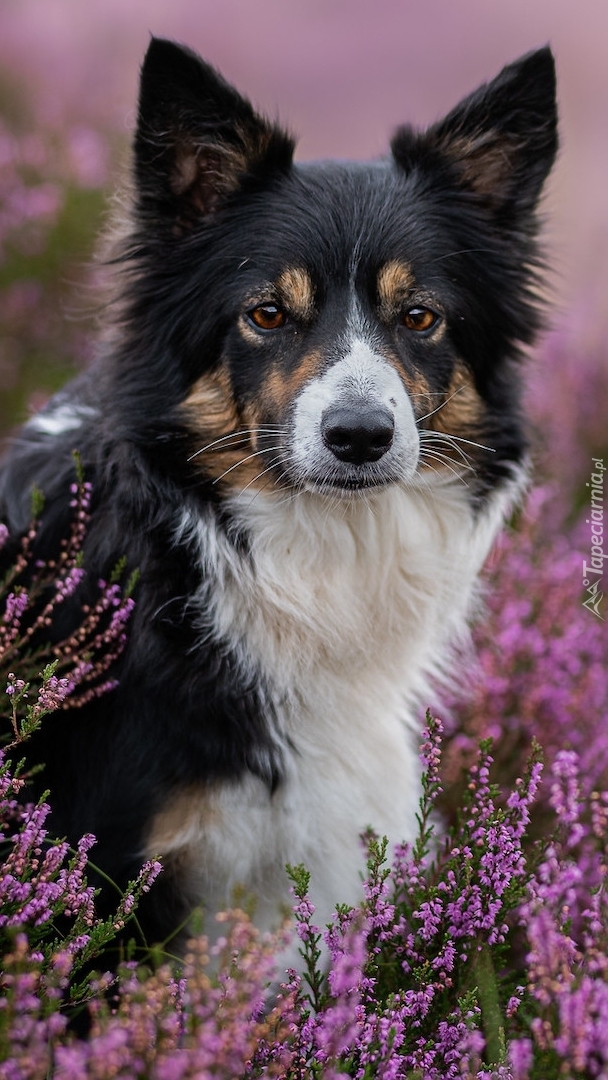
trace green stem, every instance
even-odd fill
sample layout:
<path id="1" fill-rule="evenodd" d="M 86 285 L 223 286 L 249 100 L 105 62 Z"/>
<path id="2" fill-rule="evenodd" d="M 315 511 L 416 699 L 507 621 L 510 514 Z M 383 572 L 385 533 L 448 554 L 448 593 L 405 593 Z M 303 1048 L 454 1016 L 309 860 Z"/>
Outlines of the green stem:
<path id="1" fill-rule="evenodd" d="M 478 999 L 481 1012 L 483 1031 L 486 1043 L 486 1051 L 488 1064 L 498 1066 L 503 1062 L 505 1050 L 505 1036 L 500 1005 L 496 975 L 490 946 L 484 942 L 473 956 L 473 978 L 477 987 Z"/>

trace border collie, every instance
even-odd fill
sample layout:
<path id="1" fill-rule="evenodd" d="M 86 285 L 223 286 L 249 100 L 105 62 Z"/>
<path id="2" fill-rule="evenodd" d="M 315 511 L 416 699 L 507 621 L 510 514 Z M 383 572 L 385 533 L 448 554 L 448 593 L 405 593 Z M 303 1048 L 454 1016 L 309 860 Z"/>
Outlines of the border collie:
<path id="1" fill-rule="evenodd" d="M 122 886 L 148 857 L 160 855 L 165 869 L 146 901 L 148 939 L 165 940 L 197 904 L 212 912 L 230 904 L 237 887 L 254 897 L 260 927 L 276 925 L 289 895 L 285 864 L 307 864 L 319 921 L 329 919 L 335 904 L 360 898 L 361 833 L 369 826 L 393 842 L 413 840 L 420 789 L 417 741 L 420 715 L 441 681 L 455 677 L 484 559 L 525 483 L 526 450 L 520 406 L 520 358 L 539 328 L 537 203 L 557 147 L 554 63 L 548 47 L 522 57 L 423 133 L 402 126 L 382 161 L 294 163 L 292 137 L 266 119 L 191 50 L 154 38 L 143 61 L 130 204 L 112 257 L 117 286 L 96 362 L 27 423 L 4 462 L 0 488 L 1 512 L 14 538 L 27 526 L 33 484 L 46 495 L 38 557 L 51 549 L 69 520 L 75 449 L 94 490 L 84 561 L 93 584 L 123 557 L 140 573 L 128 645 L 114 669 L 119 686 L 110 693 L 47 717 L 31 746 L 46 767 L 39 782 L 51 790 L 54 830 L 73 839 L 88 831 L 98 836 L 95 861 Z"/>

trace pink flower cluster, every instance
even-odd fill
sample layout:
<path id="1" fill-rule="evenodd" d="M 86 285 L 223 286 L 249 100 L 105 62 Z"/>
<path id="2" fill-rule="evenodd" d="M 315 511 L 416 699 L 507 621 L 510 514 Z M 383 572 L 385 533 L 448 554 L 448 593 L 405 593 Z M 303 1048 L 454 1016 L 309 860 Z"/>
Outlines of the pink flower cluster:
<path id="1" fill-rule="evenodd" d="M 44 644 L 60 607 L 76 596 L 86 580 L 86 572 L 81 564 L 82 550 L 89 518 L 92 485 L 80 475 L 80 463 L 76 460 L 77 481 L 71 487 L 72 524 L 69 535 L 61 540 L 57 556 L 46 564 L 38 561 L 34 555 L 38 524 L 34 522 L 18 545 L 14 562 L 0 587 L 0 611 L 4 591 L 4 611 L 0 619 L 0 673 L 35 649 L 39 662 L 45 651 L 50 662 L 39 677 L 35 668 L 31 673 L 31 680 L 17 678 L 14 671 L 8 671 L 5 692 L 10 700 L 12 725 L 15 745 L 25 739 L 45 714 L 68 704 L 72 707 L 115 687 L 114 680 L 105 678 L 105 673 L 125 646 L 127 625 L 135 603 L 117 582 L 98 581 L 99 595 L 95 603 L 82 606 L 79 624 L 70 636 L 50 647 Z M 4 525 L 0 534 L 0 548 L 11 540 Z"/>
<path id="2" fill-rule="evenodd" d="M 494 737 L 502 782 L 511 783 L 535 737 L 550 762 L 563 746 L 569 746 L 579 754 L 586 792 L 608 783 L 608 638 L 606 623 L 583 607 L 582 571 L 585 548 L 578 525 L 567 532 L 563 524 L 563 507 L 554 488 L 548 487 L 533 491 L 517 530 L 504 538 L 487 578 L 485 597 L 487 615 L 476 631 L 478 665 L 477 678 L 470 681 L 468 702 L 456 705 L 454 721 L 450 726 L 445 775 L 453 780 L 475 753 L 479 738 Z"/>
<path id="3" fill-rule="evenodd" d="M 124 897 L 116 916 L 104 921 L 95 916 L 94 891 L 86 879 L 89 853 L 96 840 L 92 835 L 82 837 L 75 851 L 49 835 L 46 824 L 50 809 L 48 803 L 24 806 L 19 802 L 24 783 L 3 761 L 0 753 L 0 840 L 3 852 L 0 874 L 0 949 L 2 956 L 0 979 L 0 1075 L 17 1080 L 46 1076 L 52 1060 L 52 1046 L 66 1034 L 67 1022 L 64 1005 L 73 999 L 69 980 L 113 938 L 118 920 L 122 926 L 143 891 L 147 891 L 160 870 L 159 864 L 146 864 L 132 888 L 129 905 Z"/>
<path id="4" fill-rule="evenodd" d="M 605 888 L 608 872 L 608 792 L 595 793 L 587 803 L 581 796 L 580 760 L 574 751 L 562 751 L 556 758 L 550 798 L 559 826 L 528 886 L 528 896 L 519 913 L 526 928 L 528 993 L 535 1007 L 529 1033 L 512 1042 L 513 1080 L 529 1080 L 536 1075 L 533 1062 L 539 1057 L 553 1062 L 554 1076 L 566 1075 L 568 1067 L 576 1075 L 595 1077 L 605 1076 L 608 1065 L 608 898 Z"/>
<path id="5" fill-rule="evenodd" d="M 508 793 L 491 782 L 492 756 L 489 742 L 483 745 L 470 769 L 455 829 L 441 841 L 433 838 L 434 805 L 441 792 L 441 724 L 431 720 L 422 747 L 426 770 L 417 844 L 397 850 L 391 867 L 386 862 L 386 843 L 369 835 L 365 901 L 359 910 L 340 908 L 328 929 L 318 929 L 304 868 L 293 868 L 297 930 L 303 958 L 301 975 L 292 970 L 277 994 L 274 952 L 285 941 L 261 937 L 241 913 L 228 920 L 227 934 L 211 950 L 204 938 L 193 939 L 181 971 L 163 965 L 154 973 L 130 964 L 105 997 L 109 975 L 87 984 L 85 996 L 92 1023 L 88 1039 L 78 1039 L 66 1026 L 65 1004 L 69 1004 L 78 968 L 133 916 L 138 898 L 161 868 L 147 865 L 139 882 L 126 892 L 115 916 L 102 924 L 95 916 L 91 891 L 86 882 L 86 861 L 92 838 L 85 837 L 74 854 L 46 835 L 47 806 L 20 807 L 21 782 L 4 770 L 0 787 L 7 854 L 0 876 L 2 894 L 3 994 L 0 1009 L 0 1058 L 7 1077 L 40 1080 L 52 1069 L 57 1076 L 165 1080 L 204 1076 L 248 1080 L 264 1076 L 295 1080 L 351 1076 L 360 1080 L 382 1077 L 398 1080 L 548 1080 L 576 1067 L 581 1076 L 600 1077 L 608 1066 L 607 1026 L 608 920 L 603 884 L 608 873 L 608 795 L 581 791 L 579 758 L 573 750 L 557 753 L 549 774 L 548 797 L 557 825 L 539 860 L 532 857 L 527 834 L 542 775 L 538 752 Z M 322 970 L 321 936 L 329 959 L 329 971 Z M 70 922 L 66 931 L 56 933 L 57 915 Z"/>

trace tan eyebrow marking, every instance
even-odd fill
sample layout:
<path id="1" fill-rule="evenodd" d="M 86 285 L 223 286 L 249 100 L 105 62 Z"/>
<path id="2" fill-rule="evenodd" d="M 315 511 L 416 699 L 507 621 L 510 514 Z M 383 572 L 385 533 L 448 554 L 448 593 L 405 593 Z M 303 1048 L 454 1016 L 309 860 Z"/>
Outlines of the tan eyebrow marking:
<path id="1" fill-rule="evenodd" d="M 279 276 L 276 281 L 276 288 L 285 306 L 294 317 L 308 320 L 313 317 L 315 308 L 314 303 L 315 289 L 311 278 L 306 270 L 296 267 L 287 267 Z"/>
<path id="2" fill-rule="evenodd" d="M 385 321 L 390 321 L 399 313 L 408 294 L 415 288 L 416 282 L 414 274 L 410 265 L 399 260 L 391 260 L 383 265 L 378 274 L 377 281 L 377 291 L 379 303 L 379 315 Z"/>

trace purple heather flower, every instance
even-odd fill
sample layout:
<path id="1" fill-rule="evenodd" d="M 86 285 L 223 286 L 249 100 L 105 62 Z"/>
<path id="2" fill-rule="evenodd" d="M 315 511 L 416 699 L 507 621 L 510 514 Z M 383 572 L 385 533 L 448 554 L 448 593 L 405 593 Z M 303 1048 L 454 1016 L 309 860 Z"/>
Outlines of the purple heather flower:
<path id="1" fill-rule="evenodd" d="M 13 673 L 9 673 L 8 678 L 8 683 L 4 692 L 10 697 L 20 694 L 24 689 L 26 685 L 24 681 L 25 680 L 17 679 Z"/>
<path id="2" fill-rule="evenodd" d="M 7 627 L 13 626 L 19 622 L 29 602 L 27 591 L 23 590 L 17 593 L 10 592 L 6 599 L 6 603 L 4 617 L 4 622 Z"/>
<path id="3" fill-rule="evenodd" d="M 528 1038 L 523 1038 L 512 1040 L 509 1045 L 509 1060 L 512 1072 L 513 1080 L 529 1080 L 529 1071 L 533 1062 L 533 1048 L 532 1041 Z"/>
<path id="4" fill-rule="evenodd" d="M 60 579 L 56 582 L 56 600 L 59 602 L 63 601 L 74 593 L 85 577 L 85 571 L 82 567 L 72 566 L 64 578 Z"/>
<path id="5" fill-rule="evenodd" d="M 41 688 L 39 691 L 37 700 L 34 706 L 35 713 L 57 710 L 73 690 L 75 685 L 73 679 L 69 678 L 58 678 L 52 675 Z"/>

